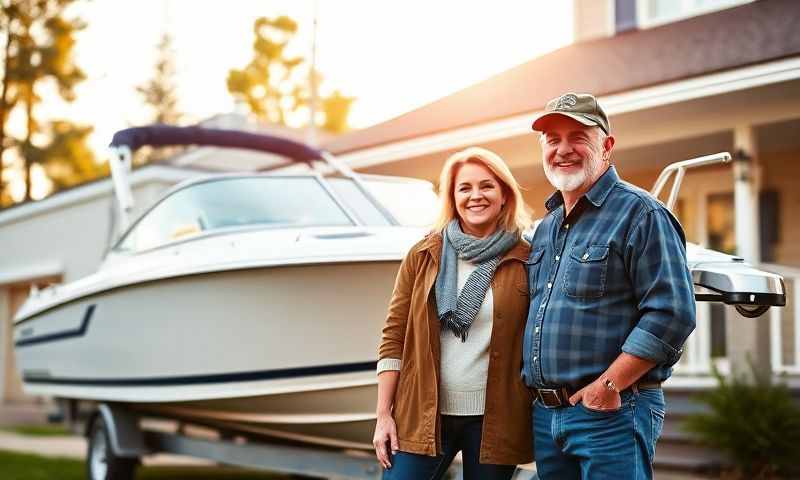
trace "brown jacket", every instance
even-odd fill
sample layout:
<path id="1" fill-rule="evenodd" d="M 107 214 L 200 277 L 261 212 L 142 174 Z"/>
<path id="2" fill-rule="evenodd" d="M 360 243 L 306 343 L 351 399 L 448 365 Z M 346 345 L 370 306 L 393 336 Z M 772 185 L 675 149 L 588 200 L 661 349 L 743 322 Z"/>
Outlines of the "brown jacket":
<path id="1" fill-rule="evenodd" d="M 414 245 L 401 264 L 392 296 L 379 350 L 379 358 L 399 358 L 402 362 L 393 406 L 400 451 L 434 456 L 441 453 L 439 401 L 440 355 L 440 323 L 437 317 L 434 288 L 442 247 L 442 235 L 433 233 Z M 529 303 L 526 268 L 525 264 L 531 247 L 521 240 L 504 256 L 495 273 L 492 283 L 494 303 L 485 407 L 479 462 L 494 464 L 520 464 L 532 461 L 531 395 L 520 379 L 523 335 Z"/>

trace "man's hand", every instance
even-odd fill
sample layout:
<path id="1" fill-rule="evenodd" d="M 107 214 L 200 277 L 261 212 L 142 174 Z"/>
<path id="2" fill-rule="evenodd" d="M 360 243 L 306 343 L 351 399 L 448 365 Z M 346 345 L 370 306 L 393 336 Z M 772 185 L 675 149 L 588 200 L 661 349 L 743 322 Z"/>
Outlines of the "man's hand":
<path id="1" fill-rule="evenodd" d="M 569 403 L 574 406 L 579 402 L 582 402 L 584 406 L 591 410 L 607 412 L 621 409 L 621 397 L 619 393 L 609 389 L 605 386 L 603 376 L 581 389 L 569 398 Z"/>
<path id="2" fill-rule="evenodd" d="M 396 430 L 396 425 L 392 415 L 388 414 L 379 414 L 377 419 L 373 442 L 377 457 L 382 467 L 386 469 L 391 468 L 391 459 L 387 446 L 391 447 L 391 455 L 395 454 L 399 448 Z"/>

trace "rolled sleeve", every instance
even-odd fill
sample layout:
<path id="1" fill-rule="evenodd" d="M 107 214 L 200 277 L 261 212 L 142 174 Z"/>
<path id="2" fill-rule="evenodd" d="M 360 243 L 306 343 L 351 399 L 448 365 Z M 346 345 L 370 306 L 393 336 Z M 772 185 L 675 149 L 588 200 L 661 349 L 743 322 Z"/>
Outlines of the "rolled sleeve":
<path id="1" fill-rule="evenodd" d="M 399 371 L 401 368 L 401 360 L 394 358 L 382 358 L 377 364 L 377 375 L 385 371 Z"/>
<path id="2" fill-rule="evenodd" d="M 662 340 L 646 330 L 636 327 L 628 336 L 622 348 L 623 352 L 660 364 L 673 364 L 677 362 L 682 352 L 682 349 L 677 349 Z"/>

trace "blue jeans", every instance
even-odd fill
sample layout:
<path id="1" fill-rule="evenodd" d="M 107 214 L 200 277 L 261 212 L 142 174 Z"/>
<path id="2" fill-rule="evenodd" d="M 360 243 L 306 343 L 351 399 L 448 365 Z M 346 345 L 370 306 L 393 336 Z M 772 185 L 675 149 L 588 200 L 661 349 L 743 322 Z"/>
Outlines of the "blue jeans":
<path id="1" fill-rule="evenodd" d="M 613 412 L 599 412 L 590 410 L 581 404 L 553 409 L 548 409 L 536 402 L 533 417 L 534 442 L 537 472 L 541 480 L 562 480 L 581 479 L 585 480 L 624 479 L 636 480 L 653 478 L 652 466 L 656 443 L 661 434 L 665 411 L 664 392 L 660 389 L 641 389 L 636 393 L 629 390 L 622 392 L 622 408 Z"/>
<path id="2" fill-rule="evenodd" d="M 462 451 L 464 480 L 510 480 L 516 468 L 516 465 L 503 465 L 483 464 L 479 463 L 479 456 L 483 416 L 447 416 L 443 415 L 441 436 L 442 444 L 442 455 L 436 456 L 429 456 L 403 452 L 399 452 L 391 458 L 392 467 L 384 471 L 383 480 L 437 480 L 443 478 L 457 452 Z"/>

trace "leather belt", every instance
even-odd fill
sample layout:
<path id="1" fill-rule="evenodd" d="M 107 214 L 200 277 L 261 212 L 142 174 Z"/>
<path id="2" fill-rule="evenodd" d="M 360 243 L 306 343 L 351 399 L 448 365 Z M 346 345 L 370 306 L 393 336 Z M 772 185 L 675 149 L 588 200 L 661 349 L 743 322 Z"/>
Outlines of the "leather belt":
<path id="1" fill-rule="evenodd" d="M 554 388 L 532 388 L 536 398 L 545 408 L 556 408 L 566 406 L 570 406 L 568 400 L 577 390 L 572 391 L 569 387 L 556 387 Z M 651 382 L 636 382 L 625 390 L 631 390 L 635 392 L 646 389 L 656 389 L 661 388 L 661 382 L 649 381 Z"/>

